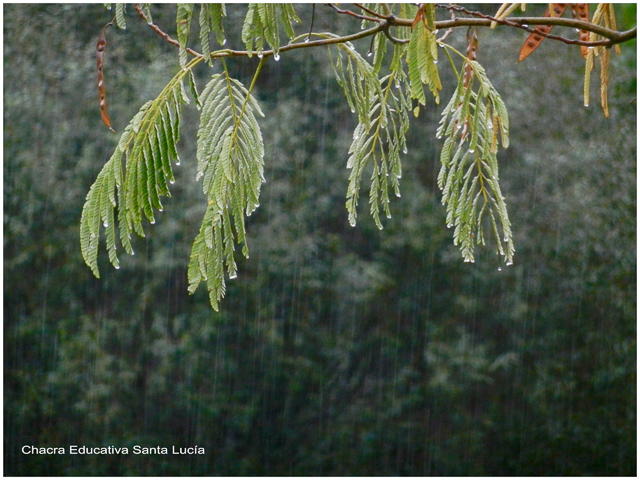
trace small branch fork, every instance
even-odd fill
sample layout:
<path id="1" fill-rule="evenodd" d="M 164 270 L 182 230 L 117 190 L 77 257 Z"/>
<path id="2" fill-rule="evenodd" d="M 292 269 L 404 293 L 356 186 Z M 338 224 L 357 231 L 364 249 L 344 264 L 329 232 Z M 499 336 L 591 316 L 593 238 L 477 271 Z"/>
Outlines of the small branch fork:
<path id="1" fill-rule="evenodd" d="M 471 11 L 458 5 L 436 4 L 436 7 L 449 10 L 452 20 L 436 21 L 436 29 L 448 29 L 445 35 L 438 40 L 443 41 L 455 28 L 464 26 L 489 27 L 492 22 L 524 30 L 528 32 L 535 32 L 527 25 L 550 25 L 568 27 L 594 32 L 606 39 L 592 42 L 569 39 L 561 36 L 535 31 L 547 38 L 560 41 L 567 44 L 590 46 L 603 46 L 609 48 L 617 44 L 623 43 L 637 37 L 637 27 L 627 31 L 620 32 L 587 22 L 572 19 L 555 17 L 515 17 L 500 19 L 475 11 Z M 387 15 L 383 15 L 368 8 L 361 4 L 354 4 L 368 15 L 338 8 L 335 4 L 325 4 L 339 14 L 351 16 L 358 19 L 370 21 L 378 25 L 351 35 L 310 41 L 308 35 L 302 36 L 307 38 L 306 42 L 289 44 L 281 47 L 279 52 L 285 52 L 289 50 L 342 43 L 364 38 L 382 32 L 394 43 L 404 43 L 408 41 L 395 38 L 389 33 L 389 28 L 393 26 L 411 26 L 414 20 L 397 17 L 390 13 L 389 8 L 384 4 Z M 154 31 L 168 42 L 176 46 L 180 45 L 178 41 L 172 38 L 156 25 L 150 22 L 139 5 L 135 3 L 135 9 L 141 17 Z M 226 49 L 211 53 L 212 58 L 223 57 L 257 55 L 258 52 L 250 52 L 239 50 Z M 187 47 L 187 52 L 195 57 L 202 57 L 203 55 Z M 456 17 L 455 12 L 466 14 L 474 18 L 466 18 Z M 264 50 L 262 56 L 269 56 L 275 53 L 271 50 Z"/>

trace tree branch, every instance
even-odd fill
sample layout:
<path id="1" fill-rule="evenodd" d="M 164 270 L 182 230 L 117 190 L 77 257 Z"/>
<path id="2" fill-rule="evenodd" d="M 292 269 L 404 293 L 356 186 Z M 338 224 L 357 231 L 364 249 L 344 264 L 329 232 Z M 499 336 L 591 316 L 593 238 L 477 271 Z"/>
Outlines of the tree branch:
<path id="1" fill-rule="evenodd" d="M 379 22 L 384 19 L 379 18 L 366 16 L 364 15 L 358 14 L 349 10 L 343 10 L 339 8 L 334 4 L 330 3 L 324 5 L 328 6 L 340 14 L 346 14 L 354 17 L 359 19 L 366 20 L 374 22 Z"/>
<path id="2" fill-rule="evenodd" d="M 536 32 L 551 39 L 560 41 L 564 43 L 589 46 L 604 46 L 608 48 L 616 44 L 622 43 L 637 37 L 637 27 L 627 31 L 620 32 L 587 22 L 572 19 L 555 17 L 511 17 L 504 19 L 500 19 L 475 11 L 471 11 L 457 5 L 435 4 L 440 8 L 444 8 L 452 12 L 452 20 L 436 21 L 436 29 L 451 29 L 468 26 L 490 27 L 492 21 L 529 32 L 535 31 L 527 25 L 552 25 L 579 29 L 594 32 L 606 39 L 590 42 L 568 39 L 561 36 Z M 388 30 L 391 26 L 410 27 L 415 19 L 400 18 L 390 15 L 384 17 L 360 4 L 355 4 L 364 11 L 376 16 L 372 17 L 341 9 L 332 4 L 325 4 L 338 13 L 352 16 L 359 19 L 371 21 L 379 25 L 355 34 L 338 37 L 334 37 L 300 43 L 291 43 L 280 48 L 280 52 L 303 48 L 343 43 L 363 38 L 382 32 L 394 43 L 405 43 L 407 41 L 393 38 Z M 179 47 L 179 43 L 164 32 L 156 25 L 150 22 L 138 4 L 134 7 L 141 17 L 154 31 L 168 42 Z M 259 53 L 240 50 L 226 49 L 211 53 L 212 58 L 219 58 L 235 56 L 253 56 Z M 467 14 L 477 18 L 460 18 L 453 16 L 454 11 Z M 187 47 L 187 52 L 197 58 L 203 55 Z M 274 50 L 264 50 L 262 56 L 269 56 L 274 54 Z M 291 42 L 305 37 L 309 40 L 309 34 L 305 34 Z"/>

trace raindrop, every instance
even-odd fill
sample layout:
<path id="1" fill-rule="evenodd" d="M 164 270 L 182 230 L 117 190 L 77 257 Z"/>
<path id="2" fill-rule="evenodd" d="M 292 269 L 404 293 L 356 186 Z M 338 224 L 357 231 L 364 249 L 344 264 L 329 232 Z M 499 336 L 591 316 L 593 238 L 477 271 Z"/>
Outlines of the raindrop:
<path id="1" fill-rule="evenodd" d="M 274 60 L 277 61 L 279 61 L 280 60 L 280 56 L 277 52 L 274 56 Z"/>
<path id="2" fill-rule="evenodd" d="M 435 137 L 438 139 L 442 139 L 442 134 L 438 135 Z"/>
<path id="3" fill-rule="evenodd" d="M 511 261 L 507 261 L 509 262 L 506 262 L 507 267 L 508 266 L 513 265 L 513 262 Z"/>
<path id="4" fill-rule="evenodd" d="M 174 178 L 173 180 L 172 178 L 170 181 L 170 184 L 174 184 L 175 182 Z"/>
<path id="5" fill-rule="evenodd" d="M 263 53 L 261 50 L 258 54 L 258 58 L 263 58 Z"/>
<path id="6" fill-rule="evenodd" d="M 403 178 L 402 177 L 402 175 L 399 174 L 395 176 L 398 178 L 399 179 Z"/>
<path id="7" fill-rule="evenodd" d="M 367 53 L 367 57 L 371 57 L 372 56 L 372 52 L 370 51 Z"/>
<path id="8" fill-rule="evenodd" d="M 351 113 L 355 113 L 355 109 L 351 109 Z"/>
<path id="9" fill-rule="evenodd" d="M 229 279 L 233 279 L 237 278 L 237 274 L 236 272 L 232 272 L 229 276 Z"/>
<path id="10" fill-rule="evenodd" d="M 390 219 L 392 218 L 391 214 L 387 214 L 387 218 Z"/>
<path id="11" fill-rule="evenodd" d="M 115 267 L 116 269 L 120 269 L 120 265 L 116 265 Z"/>
<path id="12" fill-rule="evenodd" d="M 135 255 L 135 253 L 132 249 L 131 254 L 131 255 Z"/>
<path id="13" fill-rule="evenodd" d="M 103 225 L 105 228 L 110 226 L 109 225 L 107 222 L 103 222 Z"/>
<path id="14" fill-rule="evenodd" d="M 589 105 L 590 104 L 586 103 L 585 102 L 584 107 L 588 107 Z"/>
<path id="15" fill-rule="evenodd" d="M 589 46 L 588 49 L 591 50 L 595 48 L 594 46 Z"/>
<path id="16" fill-rule="evenodd" d="M 354 227 L 356 226 L 356 222 L 355 219 L 351 219 L 349 220 L 350 226 Z"/>
<path id="17" fill-rule="evenodd" d="M 408 151 L 406 147 L 403 148 L 403 153 L 406 154 L 408 153 Z"/>
<path id="18" fill-rule="evenodd" d="M 308 36 L 304 41 L 304 43 L 309 43 L 310 39 Z"/>
<path id="19" fill-rule="evenodd" d="M 501 267 L 497 267 L 499 268 L 497 269 L 498 271 L 502 271 Z"/>
<path id="20" fill-rule="evenodd" d="M 223 46 L 226 44 L 227 40 L 226 38 L 225 38 L 222 43 L 222 47 Z"/>
<path id="21" fill-rule="evenodd" d="M 444 48 L 445 44 L 444 46 L 444 43 L 439 43 L 439 47 L 442 48 Z"/>
<path id="22" fill-rule="evenodd" d="M 358 140 L 359 139 L 359 135 L 354 135 L 354 140 Z"/>
<path id="23" fill-rule="evenodd" d="M 177 166 L 181 165 L 179 164 L 181 163 L 179 158 L 176 158 L 175 165 Z"/>
<path id="24" fill-rule="evenodd" d="M 401 193 L 400 192 L 396 192 L 396 197 L 401 197 Z"/>
<path id="25" fill-rule="evenodd" d="M 474 153 L 475 151 L 475 149 L 469 149 L 469 153 Z"/>
<path id="26" fill-rule="evenodd" d="M 435 58 L 433 61 L 434 64 L 437 64 L 438 62 L 437 58 L 436 60 Z"/>
<path id="27" fill-rule="evenodd" d="M 505 243 L 506 241 L 507 243 L 509 239 L 506 235 L 504 238 Z"/>
<path id="28" fill-rule="evenodd" d="M 162 212 L 163 212 L 163 209 L 161 208 L 157 211 Z"/>
<path id="29" fill-rule="evenodd" d="M 436 29 L 434 30 L 434 34 L 436 34 L 437 35 L 439 31 L 440 30 Z"/>
<path id="30" fill-rule="evenodd" d="M 448 223 L 447 226 L 447 228 L 450 228 L 454 225 L 452 223 Z"/>
<path id="31" fill-rule="evenodd" d="M 575 30 L 576 32 L 580 32 L 580 29 L 576 28 Z"/>
<path id="32" fill-rule="evenodd" d="M 151 219 L 153 220 L 150 220 L 150 224 L 155 224 L 155 219 Z"/>
<path id="33" fill-rule="evenodd" d="M 527 28 L 528 28 L 528 25 L 526 24 L 522 24 L 522 27 Z"/>

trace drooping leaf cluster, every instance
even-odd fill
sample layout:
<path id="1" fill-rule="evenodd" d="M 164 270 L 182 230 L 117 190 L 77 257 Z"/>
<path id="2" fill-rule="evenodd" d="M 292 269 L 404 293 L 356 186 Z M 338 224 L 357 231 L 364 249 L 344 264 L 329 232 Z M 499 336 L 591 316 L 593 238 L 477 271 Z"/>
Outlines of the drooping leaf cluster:
<path id="1" fill-rule="evenodd" d="M 211 304 L 216 311 L 225 291 L 224 266 L 231 280 L 237 276 L 237 268 L 234 258 L 234 240 L 243 244 L 242 254 L 248 258 L 249 252 L 246 241 L 244 215 L 249 216 L 259 205 L 260 186 L 264 182 L 263 169 L 264 146 L 260 129 L 254 115 L 264 116 L 257 102 L 246 88 L 226 72 L 213 76 L 201 95 L 202 108 L 197 148 L 198 170 L 197 179 L 202 179 L 203 190 L 208 200 L 207 209 L 199 233 L 194 242 L 188 272 L 189 292 L 194 293 L 201 281 L 206 281 Z"/>
<path id="2" fill-rule="evenodd" d="M 133 254 L 130 240 L 132 231 L 144 237 L 142 222 L 143 216 L 151 223 L 155 223 L 154 209 L 162 212 L 161 196 L 170 196 L 169 185 L 175 181 L 170 161 L 180 164 L 176 146 L 179 139 L 181 105 L 189 102 L 183 84 L 184 76 L 192 70 L 188 69 L 179 72 L 169 83 L 156 99 L 145 104 L 125 129 L 111 158 L 103 168 L 87 196 L 82 215 L 80 230 L 81 248 L 83 256 L 95 275 L 99 277 L 97 262 L 97 246 L 101 221 L 106 231 L 107 248 L 111 263 L 118 269 L 119 263 L 116 252 L 114 209 L 118 205 L 118 222 L 121 243 L 127 253 Z"/>
<path id="3" fill-rule="evenodd" d="M 466 60 L 473 74 L 469 79 L 462 68 L 458 74 L 458 86 L 448 105 L 444 109 L 437 134 L 438 138 L 446 137 L 441 153 L 441 168 L 438 178 L 438 185 L 443 194 L 442 202 L 447 208 L 447 227 L 454 227 L 454 244 L 459 244 L 465 261 L 474 262 L 474 244 L 486 245 L 483 222 L 488 211 L 497 251 L 504 256 L 507 264 L 512 264 L 515 251 L 507 208 L 500 187 L 497 154 L 499 144 L 506 148 L 508 144 L 508 116 L 505 105 L 486 75 L 484 68 L 476 61 Z M 479 84 L 477 91 L 473 89 L 476 79 Z"/>
<path id="4" fill-rule="evenodd" d="M 357 121 L 346 167 L 350 170 L 346 199 L 349 223 L 355 227 L 363 176 L 370 173 L 369 209 L 377 228 L 383 228 L 379 212 L 391 217 L 389 190 L 400 197 L 401 154 L 407 154 L 407 137 L 412 109 L 415 116 L 430 104 L 424 86 L 428 88 L 435 104 L 439 104 L 441 89 L 438 56 L 442 46 L 458 79 L 457 89 L 443 111 L 436 137 L 444 139 L 438 183 L 447 213 L 447 225 L 454 228 L 454 244 L 459 245 L 464 261 L 473 262 L 475 246 L 488 244 L 487 226 L 491 232 L 496 251 L 511 265 L 515 250 L 509 217 L 499 181 L 498 148 L 508 146 L 509 120 L 505 105 L 477 59 L 478 39 L 475 29 L 468 30 L 466 57 L 444 41 L 450 31 L 437 38 L 435 4 L 364 4 L 359 8 L 381 20 L 397 17 L 414 20 L 393 26 L 365 16 L 361 27 L 373 35 L 367 56 L 361 55 L 350 41 L 329 33 L 313 33 L 297 37 L 292 26 L 300 21 L 291 4 L 249 4 L 242 28 L 242 39 L 249 57 L 256 55 L 262 59 L 249 88 L 230 76 L 222 59 L 223 72 L 215 74 L 199 96 L 192 68 L 205 59 L 212 66 L 214 59 L 239 54 L 229 49 L 211 52 L 210 37 L 212 33 L 220 45 L 226 44 L 223 21 L 227 14 L 223 4 L 204 4 L 199 7 L 200 54 L 189 47 L 189 38 L 196 9 L 191 3 L 177 5 L 176 24 L 179 52 L 180 70 L 156 99 L 144 105 L 123 133 L 115 151 L 88 194 L 81 222 L 81 249 L 87 263 L 98 277 L 97 248 L 101 221 L 106 230 L 107 248 L 112 265 L 118 267 L 114 213 L 117 206 L 120 241 L 127 253 L 133 253 L 130 241 L 132 231 L 143 237 L 142 217 L 154 223 L 154 210 L 162 211 L 161 196 L 170 196 L 168 185 L 173 182 L 171 160 L 178 162 L 177 148 L 181 105 L 188 102 L 184 86 L 185 77 L 200 113 L 197 149 L 198 171 L 207 200 L 207 209 L 199 232 L 194 242 L 188 272 L 189 292 L 193 293 L 201 282 L 206 281 L 211 304 L 216 311 L 225 291 L 225 276 L 236 278 L 235 243 L 241 243 L 244 256 L 249 257 L 244 221 L 258 206 L 263 174 L 264 145 L 256 117 L 264 116 L 252 92 L 259 72 L 270 54 L 278 61 L 282 52 L 280 30 L 294 43 L 319 37 L 328 47 L 333 72 Z M 606 89 L 608 82 L 609 50 L 601 46 L 586 52 L 585 105 L 588 101 L 589 82 L 595 56 L 600 57 L 602 106 L 607 115 Z M 615 30 L 615 19 L 611 5 L 599 4 L 592 22 Z M 537 47 L 551 27 L 541 28 L 534 31 L 523 48 L 526 56 Z M 116 4 L 115 23 L 125 29 L 125 4 Z M 571 4 L 575 18 L 588 19 L 588 9 L 582 4 Z M 517 4 L 504 4 L 495 16 L 501 20 L 517 8 Z M 568 4 L 551 4 L 548 15 L 561 15 Z M 151 23 L 149 3 L 135 8 Z M 456 67 L 451 51 L 464 59 L 462 66 Z M 393 54 L 390 60 L 386 54 L 391 46 Z M 265 56 L 265 44 L 272 50 Z M 590 41 L 600 38 L 589 33 Z M 102 56 L 99 60 L 100 80 Z"/>
<path id="5" fill-rule="evenodd" d="M 389 205 L 389 185 L 393 188 L 396 196 L 400 196 L 399 182 L 402 172 L 400 152 L 406 153 L 407 149 L 405 136 L 409 126 L 409 111 L 412 105 L 407 94 L 408 80 L 401 63 L 396 61 L 397 68 L 387 75 L 379 79 L 375 66 L 371 66 L 349 43 L 338 45 L 336 60 L 332 64 L 337 81 L 342 87 L 351 109 L 358 114 L 359 123 L 354 132 L 347 166 L 351 171 L 348 185 L 346 206 L 349 216 L 349 221 L 352 226 L 356 224 L 358 200 L 362 176 L 366 167 L 370 161 L 372 165 L 370 196 L 370 212 L 378 228 L 383 229 L 379 216 L 380 204 L 387 217 L 391 217 Z"/>
<path id="6" fill-rule="evenodd" d="M 242 39 L 246 46 L 248 52 L 252 53 L 254 49 L 258 52 L 258 56 L 262 56 L 263 46 L 263 40 L 273 49 L 274 55 L 274 59 L 279 60 L 280 39 L 279 32 L 280 25 L 289 38 L 293 38 L 295 35 L 292 22 L 299 23 L 300 21 L 292 5 L 285 3 L 251 3 L 248 7 L 248 11 L 242 29 Z"/>

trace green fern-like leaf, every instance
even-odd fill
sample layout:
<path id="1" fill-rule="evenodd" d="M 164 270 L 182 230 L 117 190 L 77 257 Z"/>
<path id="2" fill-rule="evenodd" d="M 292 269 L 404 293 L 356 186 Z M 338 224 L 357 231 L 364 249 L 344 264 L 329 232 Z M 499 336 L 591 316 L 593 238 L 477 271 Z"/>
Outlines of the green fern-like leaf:
<path id="1" fill-rule="evenodd" d="M 197 179 L 202 179 L 203 190 L 209 201 L 200 231 L 193 244 L 188 272 L 189 292 L 194 293 L 201 281 L 206 281 L 212 307 L 217 311 L 219 302 L 225 292 L 224 266 L 230 279 L 237 276 L 237 268 L 234 258 L 234 243 L 243 243 L 242 251 L 245 257 L 249 256 L 243 216 L 249 216 L 258 207 L 260 188 L 264 181 L 263 170 L 264 147 L 261 132 L 254 115 L 264 116 L 258 103 L 244 86 L 225 72 L 214 75 L 201 94 L 202 107 L 197 148 L 198 168 Z"/>
<path id="2" fill-rule="evenodd" d="M 183 84 L 184 76 L 191 72 L 191 68 L 203 59 L 199 58 L 194 60 L 175 76 L 156 99 L 145 104 L 125 129 L 112 156 L 102 169 L 87 196 L 82 215 L 80 229 L 80 240 L 83 257 L 95 276 L 100 277 L 97 262 L 97 249 L 101 222 L 106 230 L 106 240 L 110 261 L 118 269 L 119 263 L 116 253 L 116 240 L 114 207 L 118 208 L 118 227 L 120 231 L 120 242 L 127 253 L 133 254 L 130 240 L 132 231 L 143 237 L 142 218 L 146 217 L 151 223 L 155 223 L 154 210 L 162 211 L 161 196 L 170 196 L 169 185 L 175 181 L 170 161 L 180 162 L 175 145 L 179 139 L 179 128 L 181 104 L 188 102 Z"/>
<path id="3" fill-rule="evenodd" d="M 371 214 L 378 228 L 383 228 L 380 218 L 380 208 L 389 218 L 391 215 L 389 205 L 389 189 L 393 188 L 396 196 L 400 196 L 399 181 L 401 174 L 400 152 L 405 153 L 407 149 L 405 135 L 409 126 L 410 99 L 405 92 L 409 91 L 408 81 L 401 62 L 392 62 L 392 72 L 381 79 L 378 78 L 376 67 L 373 67 L 347 43 L 339 46 L 336 59 L 332 64 L 337 81 L 342 87 L 352 111 L 358 113 L 359 123 L 354 132 L 347 165 L 350 170 L 346 207 L 349 215 L 349 223 L 354 227 L 356 223 L 358 199 L 362 177 L 368 164 L 372 164 L 372 171 L 369 204 Z"/>
<path id="4" fill-rule="evenodd" d="M 488 212 L 497 252 L 505 257 L 505 263 L 511 264 L 515 253 L 510 222 L 505 202 L 500 188 L 497 155 L 497 147 L 500 142 L 505 149 L 508 145 L 508 116 L 505 105 L 486 75 L 485 71 L 477 62 L 466 60 L 475 74 L 465 86 L 463 68 L 459 73 L 459 82 L 455 93 L 442 113 L 441 124 L 437 132 L 438 138 L 446 137 L 441 153 L 441 168 L 438 178 L 438 185 L 442 192 L 442 201 L 447 207 L 447 227 L 454 227 L 454 244 L 460 246 L 464 261 L 474 262 L 474 245 L 487 243 L 484 231 L 484 215 Z M 480 84 L 476 92 L 473 87 L 476 78 Z"/>

